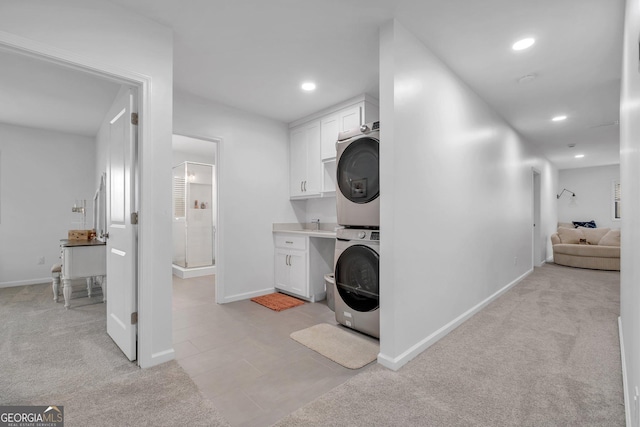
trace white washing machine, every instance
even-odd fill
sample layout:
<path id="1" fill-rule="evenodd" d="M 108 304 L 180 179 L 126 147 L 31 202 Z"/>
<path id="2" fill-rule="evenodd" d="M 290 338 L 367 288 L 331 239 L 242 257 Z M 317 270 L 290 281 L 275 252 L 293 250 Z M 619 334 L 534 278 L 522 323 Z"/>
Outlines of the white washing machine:
<path id="1" fill-rule="evenodd" d="M 380 336 L 379 295 L 379 230 L 346 228 L 336 230 L 335 269 L 335 287 L 334 304 L 336 319 L 338 323 L 377 338 Z"/>
<path id="2" fill-rule="evenodd" d="M 379 185 L 379 122 L 373 122 L 352 130 L 341 132 L 336 143 L 337 155 L 337 189 L 336 193 L 337 215 L 338 224 L 348 227 L 373 228 L 379 228 L 380 220 Z"/>

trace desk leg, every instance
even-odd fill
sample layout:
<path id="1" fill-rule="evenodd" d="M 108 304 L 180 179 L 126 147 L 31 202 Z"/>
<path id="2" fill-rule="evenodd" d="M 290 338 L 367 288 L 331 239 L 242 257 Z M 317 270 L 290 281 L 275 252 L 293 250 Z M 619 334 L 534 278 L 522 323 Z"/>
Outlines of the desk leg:
<path id="1" fill-rule="evenodd" d="M 87 289 L 88 297 L 91 298 L 92 294 L 93 278 L 94 277 L 87 277 L 86 280 L 87 285 Z"/>
<path id="2" fill-rule="evenodd" d="M 104 276 L 100 276 L 100 282 L 103 295 L 103 303 L 106 302 L 106 276 L 102 275 Z"/>
<path id="3" fill-rule="evenodd" d="M 63 278 L 63 283 L 64 285 L 63 290 L 63 294 L 65 302 L 65 309 L 68 309 L 70 305 L 70 301 L 72 290 L 71 284 L 71 280 L 66 278 Z"/>
<path id="4" fill-rule="evenodd" d="M 53 294 L 53 301 L 58 302 L 59 293 L 60 279 L 60 274 L 58 273 L 53 276 L 52 282 Z"/>

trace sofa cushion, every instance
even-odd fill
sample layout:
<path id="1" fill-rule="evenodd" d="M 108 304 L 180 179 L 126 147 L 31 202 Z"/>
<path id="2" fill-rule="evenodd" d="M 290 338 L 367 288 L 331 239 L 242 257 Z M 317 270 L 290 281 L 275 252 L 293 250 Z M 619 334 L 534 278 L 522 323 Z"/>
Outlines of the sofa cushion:
<path id="1" fill-rule="evenodd" d="M 574 221 L 572 222 L 575 227 L 595 228 L 597 227 L 595 221 L 593 220 L 589 221 L 585 221 L 585 222 L 578 221 Z"/>
<path id="2" fill-rule="evenodd" d="M 603 236 L 607 234 L 611 229 L 603 227 L 604 228 L 578 228 L 582 230 L 582 231 L 586 239 L 588 244 L 594 245 L 598 245 Z"/>
<path id="3" fill-rule="evenodd" d="M 585 238 L 584 234 L 582 229 L 559 227 L 557 231 L 560 238 L 562 244 L 579 244 L 580 240 Z"/>
<path id="4" fill-rule="evenodd" d="M 603 246 L 615 246 L 619 247 L 620 245 L 620 229 L 612 229 L 602 237 L 599 242 L 598 245 Z"/>
<path id="5" fill-rule="evenodd" d="M 561 254 L 577 256 L 607 258 L 620 258 L 620 247 L 618 246 L 586 245 L 564 244 L 553 245 L 554 254 Z"/>

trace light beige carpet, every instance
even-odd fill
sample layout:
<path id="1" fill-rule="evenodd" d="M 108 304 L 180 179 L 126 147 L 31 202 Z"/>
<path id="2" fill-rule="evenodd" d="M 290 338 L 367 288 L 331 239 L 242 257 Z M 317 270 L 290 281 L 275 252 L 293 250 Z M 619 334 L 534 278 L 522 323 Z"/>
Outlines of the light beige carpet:
<path id="1" fill-rule="evenodd" d="M 201 394 L 192 380 L 174 360 L 149 369 L 141 369 L 125 357 L 106 332 L 106 304 L 76 305 L 65 311 L 63 301 L 57 303 L 52 300 L 51 283 L 0 289 L 0 405 L 50 405 L 64 406 L 65 427 L 84 426 L 225 426 L 229 425 L 217 411 L 211 402 Z"/>
<path id="2" fill-rule="evenodd" d="M 585 270 L 546 264 L 535 271 L 503 295 L 396 372 L 375 365 L 280 421 L 277 427 L 304 427 L 347 426 L 351 427 L 390 426 L 416 427 L 535 426 L 625 426 L 625 417 L 618 331 L 620 272 Z"/>
<path id="3" fill-rule="evenodd" d="M 294 332 L 289 336 L 296 341 L 341 365 L 350 369 L 358 369 L 376 360 L 379 350 L 379 342 L 376 340 L 358 333 L 349 331 L 339 326 L 323 323 L 298 331 Z"/>

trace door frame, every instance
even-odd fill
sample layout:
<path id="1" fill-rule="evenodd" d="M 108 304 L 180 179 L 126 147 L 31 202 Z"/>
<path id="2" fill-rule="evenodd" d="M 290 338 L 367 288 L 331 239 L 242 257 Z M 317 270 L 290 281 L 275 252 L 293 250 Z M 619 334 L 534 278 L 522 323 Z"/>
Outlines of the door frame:
<path id="1" fill-rule="evenodd" d="M 224 246 L 222 244 L 224 237 L 224 227 L 221 225 L 224 223 L 223 212 L 220 208 L 221 178 L 223 175 L 220 170 L 224 167 L 222 159 L 222 155 L 223 139 L 219 137 L 210 137 L 194 134 L 179 132 L 173 132 L 173 135 L 177 135 L 213 143 L 214 147 L 215 163 L 214 172 L 216 187 L 215 207 L 216 211 L 216 227 L 214 243 L 215 265 L 215 302 L 219 304 L 225 303 L 224 296 L 224 282 L 223 278 L 224 262 L 224 255 L 220 248 Z"/>
<path id="2" fill-rule="evenodd" d="M 122 84 L 132 86 L 137 89 L 137 103 L 139 120 L 138 131 L 138 141 L 136 155 L 136 176 L 141 179 L 141 164 L 144 142 L 150 139 L 148 127 L 144 125 L 150 122 L 150 90 L 152 83 L 151 77 L 109 65 L 75 53 L 63 50 L 13 34 L 0 31 L 0 49 L 22 55 L 26 55 L 39 60 L 51 62 L 64 67 L 91 74 L 101 78 Z M 153 291 L 151 284 L 145 283 L 142 279 L 146 274 L 140 267 L 139 261 L 145 250 L 146 236 L 152 234 L 152 230 L 148 230 L 145 226 L 142 214 L 138 226 L 138 235 L 136 253 L 136 274 L 138 310 L 138 352 L 137 365 L 152 359 L 152 335 L 146 333 L 148 328 L 151 332 L 152 316 L 151 298 L 145 298 L 146 295 L 151 295 Z M 139 207 L 143 195 L 139 179 L 136 186 L 135 209 Z"/>
<path id="3" fill-rule="evenodd" d="M 535 168 L 532 168 L 532 246 L 532 267 L 540 267 L 544 262 L 541 234 L 541 224 L 542 219 L 541 204 L 542 176 L 540 171 Z"/>

